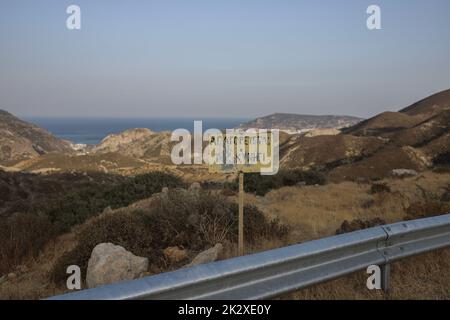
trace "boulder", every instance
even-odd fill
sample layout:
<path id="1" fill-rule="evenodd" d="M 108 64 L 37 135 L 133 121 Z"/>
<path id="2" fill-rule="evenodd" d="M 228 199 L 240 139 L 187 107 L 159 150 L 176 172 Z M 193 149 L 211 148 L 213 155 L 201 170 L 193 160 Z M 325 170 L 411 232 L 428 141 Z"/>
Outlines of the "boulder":
<path id="1" fill-rule="evenodd" d="M 162 200 L 164 201 L 168 201 L 169 197 L 169 189 L 167 187 L 163 187 L 160 195 Z"/>
<path id="2" fill-rule="evenodd" d="M 7 279 L 8 281 L 12 281 L 16 280 L 17 276 L 15 273 L 10 273 L 7 275 Z"/>
<path id="3" fill-rule="evenodd" d="M 102 243 L 95 247 L 92 252 L 88 264 L 86 279 L 87 287 L 92 288 L 108 284 L 137 278 L 148 269 L 148 259 L 143 257 L 136 256 L 122 247 L 109 243 Z"/>
<path id="4" fill-rule="evenodd" d="M 206 263 L 212 262 L 217 260 L 223 249 L 223 248 L 222 244 L 218 243 L 213 247 L 207 250 L 200 253 L 193 259 L 191 263 L 190 263 L 185 267 L 190 267 Z"/>
<path id="5" fill-rule="evenodd" d="M 187 251 L 177 246 L 174 247 L 169 247 L 163 250 L 164 255 L 169 261 L 174 262 L 179 262 L 187 258 Z"/>
<path id="6" fill-rule="evenodd" d="M 191 195 L 198 196 L 200 192 L 201 188 L 201 187 L 200 183 L 196 182 L 195 182 L 191 184 L 188 190 Z"/>

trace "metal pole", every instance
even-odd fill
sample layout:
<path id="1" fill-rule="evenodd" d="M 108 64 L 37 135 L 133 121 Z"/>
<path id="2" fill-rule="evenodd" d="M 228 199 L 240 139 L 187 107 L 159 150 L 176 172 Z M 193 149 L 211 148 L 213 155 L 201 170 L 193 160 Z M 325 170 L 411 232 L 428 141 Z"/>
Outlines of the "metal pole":
<path id="1" fill-rule="evenodd" d="M 244 235 L 243 231 L 244 223 L 243 218 L 244 220 L 244 186 L 243 188 L 244 180 L 244 174 L 243 172 L 239 172 L 239 215 L 238 236 L 238 252 L 239 256 L 243 256 L 244 254 Z"/>
<path id="2" fill-rule="evenodd" d="M 390 273 L 390 264 L 383 264 L 385 265 L 381 265 L 381 284 L 382 290 L 386 293 L 390 292 L 389 291 Z"/>

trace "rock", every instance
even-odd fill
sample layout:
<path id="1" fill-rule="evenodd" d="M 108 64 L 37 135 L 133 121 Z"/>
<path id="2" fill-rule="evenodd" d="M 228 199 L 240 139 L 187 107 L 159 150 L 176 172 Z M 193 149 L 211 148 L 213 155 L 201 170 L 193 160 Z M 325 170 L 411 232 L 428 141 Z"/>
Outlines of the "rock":
<path id="1" fill-rule="evenodd" d="M 395 169 L 393 170 L 392 171 L 392 175 L 396 177 L 409 177 L 416 176 L 418 175 L 417 171 L 409 169 Z"/>
<path id="2" fill-rule="evenodd" d="M 160 195 L 162 200 L 164 201 L 168 201 L 169 197 L 169 189 L 166 187 L 165 186 L 162 190 Z"/>
<path id="3" fill-rule="evenodd" d="M 187 258 L 187 254 L 186 250 L 182 249 L 177 246 L 173 247 L 169 247 L 165 249 L 164 250 L 163 252 L 165 257 L 172 262 L 179 262 Z"/>
<path id="4" fill-rule="evenodd" d="M 200 253 L 193 259 L 191 263 L 190 263 L 185 267 L 190 267 L 206 263 L 212 262 L 217 260 L 219 256 L 223 249 L 223 248 L 222 244 L 218 243 L 213 247 L 207 250 Z"/>
<path id="5" fill-rule="evenodd" d="M 190 194 L 197 196 L 199 195 L 201 188 L 201 187 L 200 183 L 196 182 L 195 182 L 191 184 L 188 190 Z"/>
<path id="6" fill-rule="evenodd" d="M 104 214 L 111 213 L 113 211 L 111 207 L 112 206 L 109 206 L 105 208 L 102 213 Z"/>
<path id="7" fill-rule="evenodd" d="M 135 279 L 148 270 L 148 258 L 140 257 L 134 255 L 120 246 L 115 245 L 111 243 L 103 243 L 96 246 L 93 250 L 90 258 L 88 264 L 86 280 L 87 286 L 90 288 L 117 282 Z"/>
<path id="8" fill-rule="evenodd" d="M 8 274 L 8 280 L 13 280 L 17 278 L 17 276 L 14 272 L 10 272 L 12 273 Z"/>

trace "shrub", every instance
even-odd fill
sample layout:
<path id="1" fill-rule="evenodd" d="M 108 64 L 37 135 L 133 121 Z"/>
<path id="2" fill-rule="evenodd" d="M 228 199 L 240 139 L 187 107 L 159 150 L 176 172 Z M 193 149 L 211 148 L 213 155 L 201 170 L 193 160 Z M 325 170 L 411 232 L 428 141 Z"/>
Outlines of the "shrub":
<path id="1" fill-rule="evenodd" d="M 282 187 L 281 179 L 279 175 L 269 176 L 264 176 L 257 173 L 251 173 L 245 175 L 244 182 L 244 188 L 245 192 L 255 193 L 257 195 L 263 196 L 272 189 L 276 189 Z"/>
<path id="2" fill-rule="evenodd" d="M 100 187 L 96 186 L 87 187 L 70 193 L 49 207 L 43 209 L 44 213 L 48 215 L 50 219 L 57 227 L 60 233 L 67 232 L 72 226 L 83 223 L 89 218 L 102 212 L 105 208 L 110 207 L 114 209 L 130 205 L 132 203 L 149 197 L 153 194 L 161 191 L 163 187 L 174 187 L 185 186 L 180 178 L 170 174 L 159 172 L 153 172 L 147 174 L 139 175 L 117 185 Z"/>
<path id="3" fill-rule="evenodd" d="M 172 190 L 166 195 L 162 195 L 158 201 L 154 203 L 148 211 L 138 211 L 128 212 L 124 209 L 115 212 L 104 214 L 87 222 L 77 234 L 78 245 L 59 259 L 51 272 L 51 278 L 55 281 L 63 281 L 66 276 L 65 270 L 68 265 L 75 264 L 80 266 L 85 274 L 90 255 L 94 247 L 99 243 L 110 242 L 122 246 L 136 255 L 148 257 L 151 267 L 157 269 L 166 268 L 168 263 L 165 259 L 163 253 L 164 249 L 171 246 L 182 246 L 193 252 L 198 252 L 225 240 L 237 242 L 238 216 L 238 206 L 220 195 L 209 192 L 201 192 L 197 194 L 184 190 Z M 246 206 L 244 220 L 246 242 L 252 244 L 263 238 L 281 238 L 287 235 L 288 229 L 277 220 L 269 221 L 256 207 Z"/>
<path id="4" fill-rule="evenodd" d="M 32 256 L 36 256 L 44 245 L 56 234 L 53 226 L 46 217 L 36 215 L 27 213 L 17 213 L 0 221 L 0 274 L 6 273 L 12 271 L 15 266 L 20 263 L 24 257 Z"/>
<path id="5" fill-rule="evenodd" d="M 412 203 L 407 209 L 406 212 L 407 215 L 405 219 L 407 220 L 411 220 L 429 217 L 436 216 L 448 213 L 450 213 L 450 203 L 446 202 L 443 202 L 435 200 L 424 200 L 426 201 Z"/>
<path id="6" fill-rule="evenodd" d="M 149 197 L 156 192 L 160 192 L 163 187 L 171 187 L 184 186 L 183 180 L 170 174 L 159 172 L 148 173 L 131 178 L 118 177 L 111 175 L 92 174 L 88 177 L 76 174 L 62 174 L 46 176 L 38 176 L 20 173 L 16 174 L 0 172 L 0 189 L 6 193 L 0 200 L 1 209 L 0 230 L 0 272 L 14 268 L 24 257 L 37 254 L 45 243 L 59 234 L 66 232 L 75 225 L 81 224 L 91 217 L 100 213 L 107 207 L 117 208 L 126 206 L 136 201 Z M 27 212 L 18 214 L 11 214 L 15 212 Z"/>
<path id="7" fill-rule="evenodd" d="M 321 173 L 316 171 L 288 170 L 282 170 L 280 177 L 282 181 L 282 186 L 292 186 L 302 182 L 308 185 L 324 185 L 326 182 L 325 176 Z"/>
<path id="8" fill-rule="evenodd" d="M 450 202 L 450 190 L 446 190 L 446 192 L 442 195 L 440 200 L 443 202 Z"/>
<path id="9" fill-rule="evenodd" d="M 433 163 L 436 165 L 446 165 L 450 164 L 450 152 L 448 152 L 446 153 L 440 154 L 440 155 L 434 158 Z"/>
<path id="10" fill-rule="evenodd" d="M 346 220 L 341 224 L 340 228 L 336 230 L 336 235 L 352 232 L 359 230 L 370 228 L 382 225 L 385 225 L 386 223 L 385 221 L 379 218 L 373 218 L 375 219 L 367 220 L 363 220 L 357 219 L 350 221 L 350 222 Z"/>
<path id="11" fill-rule="evenodd" d="M 326 182 L 325 176 L 317 171 L 304 171 L 295 169 L 297 170 L 280 170 L 277 175 L 269 176 L 262 175 L 258 173 L 250 173 L 245 175 L 244 182 L 244 190 L 250 193 L 254 193 L 257 195 L 263 196 L 271 190 L 280 188 L 286 186 L 292 186 L 301 184 L 304 185 L 324 185 Z M 238 177 L 232 182 L 224 187 L 237 192 L 238 186 Z"/>
<path id="12" fill-rule="evenodd" d="M 371 194 L 384 193 L 389 193 L 391 192 L 391 188 L 386 184 L 388 183 L 374 183 L 376 184 L 372 184 L 371 188 L 369 193 Z"/>
<path id="13" fill-rule="evenodd" d="M 50 276 L 54 282 L 62 282 L 67 278 L 66 268 L 71 265 L 77 265 L 82 269 L 82 274 L 86 275 L 87 265 L 89 259 L 92 251 L 97 244 L 110 242 L 123 247 L 137 255 L 144 256 L 154 259 L 155 255 L 151 247 L 153 240 L 152 236 L 144 226 L 142 218 L 142 213 L 138 212 L 126 213 L 109 213 L 98 217 L 81 228 L 76 235 L 77 241 L 76 247 L 72 250 L 62 255 L 56 262 L 52 269 Z"/>

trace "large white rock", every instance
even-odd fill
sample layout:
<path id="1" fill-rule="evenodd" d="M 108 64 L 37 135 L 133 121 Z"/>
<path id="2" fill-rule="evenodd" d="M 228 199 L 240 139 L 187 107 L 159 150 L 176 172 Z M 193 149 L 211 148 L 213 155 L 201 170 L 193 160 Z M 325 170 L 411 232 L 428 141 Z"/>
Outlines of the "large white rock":
<path id="1" fill-rule="evenodd" d="M 213 247 L 207 250 L 200 253 L 193 259 L 191 263 L 190 263 L 185 267 L 190 267 L 206 263 L 212 262 L 217 260 L 219 256 L 223 249 L 223 248 L 222 244 L 218 243 Z"/>
<path id="2" fill-rule="evenodd" d="M 88 264 L 86 279 L 87 286 L 91 288 L 121 281 L 135 279 L 148 270 L 148 258 L 140 257 L 134 255 L 120 246 L 115 245 L 111 243 L 103 243 L 96 246 L 93 250 L 90 258 Z"/>

